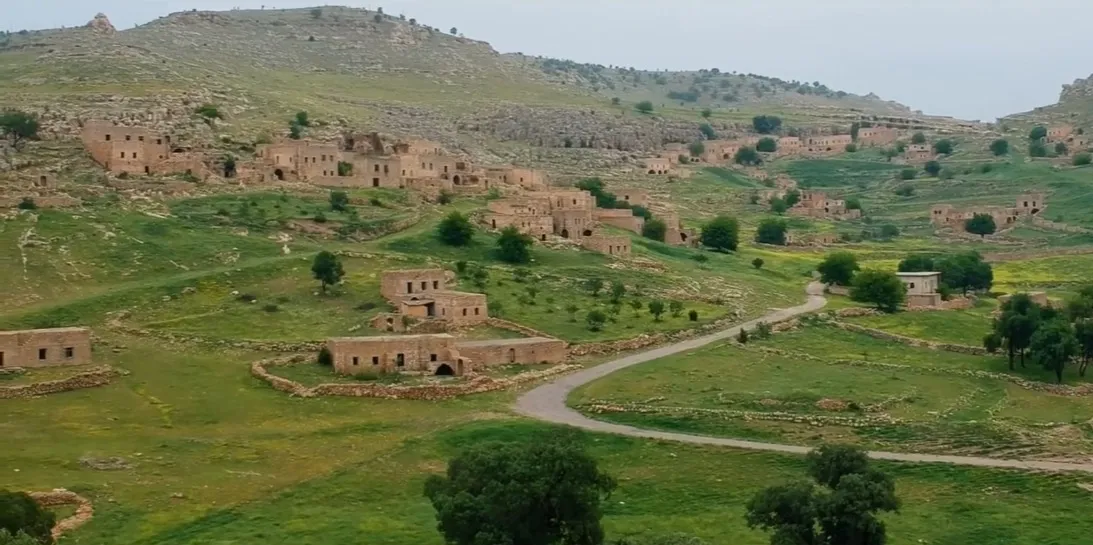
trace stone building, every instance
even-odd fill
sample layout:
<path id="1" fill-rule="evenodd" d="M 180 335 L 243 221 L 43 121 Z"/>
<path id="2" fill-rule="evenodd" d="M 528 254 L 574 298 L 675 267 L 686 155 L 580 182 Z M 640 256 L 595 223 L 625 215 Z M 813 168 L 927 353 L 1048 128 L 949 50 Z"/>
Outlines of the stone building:
<path id="1" fill-rule="evenodd" d="M 332 356 L 334 371 L 344 375 L 359 375 L 373 373 L 418 373 L 435 375 L 462 376 L 472 371 L 470 362 L 461 356 L 457 349 L 454 337 L 446 334 L 330 338 L 326 345 Z"/>
<path id="2" fill-rule="evenodd" d="M 87 364 L 92 361 L 90 330 L 86 328 L 70 327 L 66 328 L 38 329 L 0 332 L 0 368 L 20 367 L 29 368 Z"/>
<path id="3" fill-rule="evenodd" d="M 938 308 L 941 303 L 941 296 L 938 291 L 940 283 L 940 272 L 897 272 L 898 277 L 906 287 L 906 299 L 905 303 L 908 308 Z"/>
<path id="4" fill-rule="evenodd" d="M 447 285 L 454 277 L 453 273 L 440 269 L 413 269 L 403 270 L 383 271 L 381 282 L 381 294 L 397 308 L 400 315 L 421 320 L 440 320 L 459 326 L 471 325 L 484 322 L 488 319 L 486 295 L 450 290 Z"/>
<path id="5" fill-rule="evenodd" d="M 1038 216 L 1046 207 L 1045 195 L 1041 193 L 1027 193 L 1018 196 L 1014 207 L 988 206 L 981 206 L 966 208 L 957 208 L 950 204 L 938 204 L 933 206 L 931 210 L 931 223 L 939 227 L 952 227 L 963 229 L 966 222 L 976 215 L 990 215 L 994 220 L 997 229 L 1001 230 L 1013 226 L 1022 217 Z"/>
<path id="6" fill-rule="evenodd" d="M 929 144 L 908 144 L 904 153 L 904 158 L 907 163 L 924 163 L 934 159 L 936 156 L 932 148 Z"/>
<path id="7" fill-rule="evenodd" d="M 809 154 L 818 155 L 835 154 L 844 152 L 847 145 L 854 143 L 850 134 L 845 135 L 818 135 L 805 137 L 802 144 L 802 151 Z"/>
<path id="8" fill-rule="evenodd" d="M 899 132 L 897 129 L 884 127 L 861 127 L 858 133 L 858 142 L 862 147 L 869 147 L 884 146 L 896 142 L 899 137 Z"/>
<path id="9" fill-rule="evenodd" d="M 817 218 L 826 218 L 842 220 L 849 219 L 856 219 L 861 217 L 861 211 L 857 209 L 847 209 L 845 200 L 839 199 L 830 199 L 826 193 L 818 191 L 800 191 L 800 201 L 787 211 L 790 215 Z"/>

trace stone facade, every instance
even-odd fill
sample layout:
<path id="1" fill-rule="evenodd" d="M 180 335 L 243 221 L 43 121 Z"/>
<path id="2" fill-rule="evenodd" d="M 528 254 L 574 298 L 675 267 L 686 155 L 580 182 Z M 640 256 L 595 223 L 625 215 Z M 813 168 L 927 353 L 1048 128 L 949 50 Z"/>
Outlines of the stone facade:
<path id="1" fill-rule="evenodd" d="M 476 369 L 497 365 L 518 364 L 539 364 L 548 363 L 552 364 L 565 362 L 567 356 L 566 345 L 563 341 L 551 338 L 534 337 L 532 338 L 508 339 L 460 342 L 456 345 L 461 355 L 473 361 Z"/>
<path id="2" fill-rule="evenodd" d="M 486 295 L 449 290 L 446 284 L 454 278 L 453 273 L 441 269 L 387 270 L 382 274 L 381 287 L 381 294 L 395 306 L 401 315 L 418 320 L 440 320 L 457 326 L 472 325 L 484 322 L 488 319 Z M 390 331 L 396 329 L 393 323 Z"/>
<path id="3" fill-rule="evenodd" d="M 1046 199 L 1044 193 L 1028 193 L 1018 196 L 1014 207 L 983 206 L 961 209 L 956 208 L 949 204 L 939 204 L 932 207 L 931 212 L 931 222 L 938 227 L 951 227 L 963 229 L 966 222 L 978 214 L 984 214 L 992 216 L 999 231 L 1012 226 L 1022 217 L 1034 217 L 1041 213 L 1046 207 Z"/>
<path id="4" fill-rule="evenodd" d="M 331 338 L 326 345 L 331 354 L 335 372 L 346 375 L 357 375 L 373 373 L 414 373 L 461 376 L 471 372 L 471 363 L 459 355 L 453 336 L 445 334 L 422 335 Z"/>
<path id="5" fill-rule="evenodd" d="M 829 198 L 826 193 L 817 191 L 801 191 L 799 202 L 787 211 L 790 215 L 806 217 L 835 219 L 840 220 L 861 218 L 861 211 L 857 209 L 847 209 L 845 200 Z"/>
<path id="6" fill-rule="evenodd" d="M 910 308 L 938 308 L 941 303 L 941 295 L 937 292 L 940 284 L 940 272 L 897 272 L 897 277 L 902 281 L 906 288 L 906 306 Z"/>
<path id="7" fill-rule="evenodd" d="M 19 367 L 30 368 L 88 364 L 92 360 L 90 336 L 90 330 L 86 328 L 71 327 L 69 328 L 39 329 L 0 332 L 0 368 Z"/>

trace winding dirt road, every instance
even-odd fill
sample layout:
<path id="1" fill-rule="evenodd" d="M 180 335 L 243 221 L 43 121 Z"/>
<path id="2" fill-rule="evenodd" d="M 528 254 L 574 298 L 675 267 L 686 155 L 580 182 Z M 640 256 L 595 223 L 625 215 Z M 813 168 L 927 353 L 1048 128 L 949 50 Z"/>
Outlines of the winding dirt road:
<path id="1" fill-rule="evenodd" d="M 568 375 L 529 391 L 516 401 L 515 410 L 520 414 L 543 421 L 571 426 L 591 431 L 635 437 L 696 444 L 721 446 L 744 449 L 799 454 L 808 453 L 809 447 L 651 430 L 596 420 L 587 417 L 566 405 L 567 398 L 574 389 L 622 369 L 700 347 L 736 336 L 741 328 L 752 329 L 761 321 L 776 322 L 821 309 L 826 303 L 822 284 L 812 283 L 807 287 L 808 301 L 801 305 L 771 312 L 763 317 L 716 333 L 624 357 Z M 940 455 L 870 451 L 869 456 L 875 459 L 916 463 L 935 463 L 1035 471 L 1070 471 L 1093 472 L 1093 464 L 1015 460 L 968 456 Z"/>

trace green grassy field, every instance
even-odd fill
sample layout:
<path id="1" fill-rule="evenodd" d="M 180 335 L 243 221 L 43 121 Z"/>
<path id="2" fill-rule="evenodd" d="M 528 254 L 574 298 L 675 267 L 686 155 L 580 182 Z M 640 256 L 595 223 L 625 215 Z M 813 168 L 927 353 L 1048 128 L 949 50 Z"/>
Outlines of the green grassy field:
<path id="1" fill-rule="evenodd" d="M 1082 453 L 1093 447 L 1086 416 L 1093 407 L 1086 398 L 1059 396 L 1025 389 L 1003 378 L 1010 373 L 1003 357 L 982 357 L 912 348 L 824 326 L 812 326 L 740 348 L 730 343 L 713 346 L 628 369 L 581 388 L 569 401 L 590 411 L 596 403 L 634 404 L 622 412 L 609 411 L 597 417 L 633 424 L 708 434 L 813 444 L 824 441 L 852 441 L 875 448 L 995 454 Z M 1031 366 L 1011 373 L 1035 380 L 1052 381 L 1050 374 Z M 997 372 L 998 377 L 970 375 L 969 371 Z M 767 347 L 789 352 L 783 355 L 764 352 Z M 1071 382 L 1083 381 L 1072 372 Z"/>

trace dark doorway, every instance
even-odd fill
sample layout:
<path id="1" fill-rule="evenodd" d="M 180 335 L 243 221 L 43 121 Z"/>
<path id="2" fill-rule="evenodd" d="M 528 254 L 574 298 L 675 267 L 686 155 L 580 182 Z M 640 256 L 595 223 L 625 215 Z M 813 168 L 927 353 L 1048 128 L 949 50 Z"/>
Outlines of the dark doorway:
<path id="1" fill-rule="evenodd" d="M 435 376 L 454 376 L 455 374 L 453 369 L 447 364 L 442 364 L 436 369 Z"/>
<path id="2" fill-rule="evenodd" d="M 274 172 L 275 177 L 279 180 L 283 181 L 284 179 L 284 174 L 283 170 L 277 168 Z"/>

